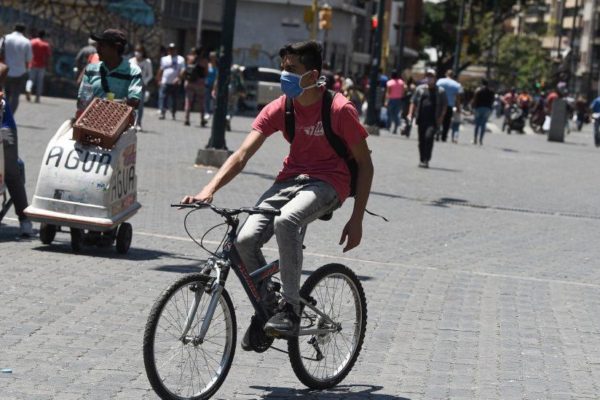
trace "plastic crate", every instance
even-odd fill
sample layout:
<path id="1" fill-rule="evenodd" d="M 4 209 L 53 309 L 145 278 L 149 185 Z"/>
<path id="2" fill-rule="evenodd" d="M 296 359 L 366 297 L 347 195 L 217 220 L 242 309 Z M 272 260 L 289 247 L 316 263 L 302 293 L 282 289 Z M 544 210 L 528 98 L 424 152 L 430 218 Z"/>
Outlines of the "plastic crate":
<path id="1" fill-rule="evenodd" d="M 95 98 L 88 106 L 73 125 L 73 139 L 78 142 L 87 145 L 95 145 L 103 148 L 110 149 L 115 145 L 121 134 L 127 130 L 133 123 L 134 119 L 134 112 L 133 108 L 123 103 Z"/>

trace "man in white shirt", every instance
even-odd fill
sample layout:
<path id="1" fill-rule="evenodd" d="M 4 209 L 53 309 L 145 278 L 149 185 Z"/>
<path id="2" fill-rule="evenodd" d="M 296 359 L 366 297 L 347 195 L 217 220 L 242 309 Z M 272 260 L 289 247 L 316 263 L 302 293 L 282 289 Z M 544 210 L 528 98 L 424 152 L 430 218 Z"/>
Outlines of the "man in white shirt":
<path id="1" fill-rule="evenodd" d="M 156 81 L 160 83 L 159 90 L 159 97 L 160 119 L 164 119 L 169 99 L 171 103 L 171 110 L 172 118 L 175 119 L 175 115 L 177 104 L 177 99 L 180 86 L 180 79 L 179 77 L 182 70 L 185 69 L 185 61 L 183 57 L 177 54 L 177 50 L 174 43 L 170 43 L 168 47 L 168 55 L 161 58 L 160 64 L 160 68 L 157 75 Z"/>
<path id="2" fill-rule="evenodd" d="M 8 74 L 5 85 L 6 97 L 13 114 L 17 111 L 20 95 L 24 89 L 28 76 L 28 67 L 32 57 L 32 49 L 30 41 L 24 35 L 26 27 L 21 23 L 15 24 L 15 31 L 5 36 L 1 46 L 0 56 L 9 68 Z"/>

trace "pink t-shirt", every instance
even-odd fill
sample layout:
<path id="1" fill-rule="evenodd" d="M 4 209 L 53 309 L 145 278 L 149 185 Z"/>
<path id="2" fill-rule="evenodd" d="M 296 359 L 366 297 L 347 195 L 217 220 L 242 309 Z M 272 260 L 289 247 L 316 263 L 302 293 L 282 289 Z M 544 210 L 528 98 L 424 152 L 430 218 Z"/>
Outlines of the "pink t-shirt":
<path id="1" fill-rule="evenodd" d="M 321 113 L 322 101 L 320 100 L 313 104 L 305 107 L 294 101 L 295 124 L 295 135 L 290 147 L 289 155 L 285 157 L 282 169 L 275 180 L 280 181 L 304 174 L 332 185 L 336 191 L 341 203 L 350 195 L 350 173 L 345 161 L 339 157 L 325 136 L 321 119 Z M 343 96 L 338 94 L 334 97 L 331 112 L 331 122 L 333 132 L 341 137 L 349 149 L 366 138 L 368 134 L 360 122 L 355 108 L 350 101 Z M 285 132 L 285 96 L 281 96 L 264 107 L 253 123 L 252 128 L 268 137 L 278 131 Z"/>
<path id="2" fill-rule="evenodd" d="M 404 97 L 405 88 L 405 84 L 403 80 L 401 79 L 389 79 L 386 84 L 388 89 L 388 99 L 399 99 L 403 97 Z"/>

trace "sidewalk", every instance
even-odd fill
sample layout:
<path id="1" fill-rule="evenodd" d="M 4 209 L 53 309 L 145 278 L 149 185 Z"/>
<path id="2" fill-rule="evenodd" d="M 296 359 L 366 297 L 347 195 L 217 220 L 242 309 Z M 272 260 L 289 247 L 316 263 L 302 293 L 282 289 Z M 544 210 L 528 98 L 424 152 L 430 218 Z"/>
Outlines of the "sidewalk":
<path id="1" fill-rule="evenodd" d="M 389 223 L 366 215 L 361 247 L 344 254 L 336 243 L 353 206 L 350 200 L 330 221 L 311 224 L 306 239 L 305 274 L 326 263 L 341 262 L 353 268 L 362 279 L 369 303 L 366 344 L 354 369 L 339 387 L 327 392 L 308 392 L 294 376 L 286 356 L 278 352 L 246 353 L 238 346 L 232 370 L 215 399 L 487 399 L 600 399 L 600 249 L 592 242 L 600 228 L 598 157 L 590 132 L 571 133 L 564 144 L 549 143 L 543 135 L 488 133 L 482 147 L 470 144 L 470 125 L 465 124 L 459 145 L 436 142 L 430 170 L 419 169 L 415 134 L 409 139 L 386 133 L 368 139 L 376 172 L 368 208 L 389 218 Z M 138 197 L 144 208 L 131 220 L 134 230 L 132 248 L 126 257 L 117 256 L 113 249 L 86 248 L 80 255 L 71 254 L 68 234 L 59 233 L 55 244 L 46 247 L 37 240 L 14 241 L 18 226 L 11 212 L 0 228 L 0 271 L 4 288 L 0 293 L 0 368 L 10 368 L 13 372 L 0 374 L 0 399 L 155 399 L 144 372 L 141 348 L 144 325 L 155 297 L 181 274 L 197 270 L 199 261 L 207 256 L 186 237 L 182 224 L 184 214 L 167 207 L 186 194 L 195 193 L 214 175 L 215 169 L 193 166 L 197 150 L 207 145 L 210 129 L 200 128 L 197 113 L 190 127 L 184 127 L 181 112 L 177 121 L 158 121 L 153 110 L 146 110 L 144 127 L 149 131 L 138 135 Z M 74 102 L 44 97 L 41 104 L 22 103 L 17 114 L 21 155 L 26 164 L 28 196 L 32 198 L 44 148 L 56 128 L 73 113 Z M 229 207 L 251 205 L 273 180 L 289 145 L 277 134 L 268 139 L 240 176 L 216 195 L 215 203 Z M 232 278 L 228 287 L 236 307 L 240 340 L 252 311 L 239 284 Z M 226 134 L 229 148 L 237 148 L 250 128 L 251 118 L 241 117 L 233 119 L 233 131 Z M 192 217 L 192 233 L 198 236 L 220 220 L 201 211 Z M 270 259 L 277 257 L 274 242 L 269 242 L 265 254 Z"/>

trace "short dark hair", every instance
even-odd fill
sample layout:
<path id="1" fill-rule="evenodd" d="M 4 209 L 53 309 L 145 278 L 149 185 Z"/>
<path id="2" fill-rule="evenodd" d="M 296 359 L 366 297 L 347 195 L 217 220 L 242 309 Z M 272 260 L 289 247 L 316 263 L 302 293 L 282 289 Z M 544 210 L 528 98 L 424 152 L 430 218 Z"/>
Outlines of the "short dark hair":
<path id="1" fill-rule="evenodd" d="M 398 77 L 398 72 L 395 68 L 394 70 L 392 70 L 391 74 L 391 78 L 393 79 L 397 79 Z"/>
<path id="2" fill-rule="evenodd" d="M 15 31 L 22 33 L 24 33 L 26 29 L 26 25 L 24 23 L 20 22 L 19 22 L 15 24 Z"/>
<path id="3" fill-rule="evenodd" d="M 285 45 L 280 49 L 279 54 L 282 60 L 289 55 L 298 55 L 300 63 L 305 66 L 307 70 L 316 70 L 321 74 L 322 66 L 322 47 L 320 43 L 312 40 L 308 41 L 298 42 Z"/>
<path id="4" fill-rule="evenodd" d="M 38 38 L 42 39 L 46 37 L 46 33 L 45 30 L 41 29 L 42 30 L 39 30 L 37 35 L 38 37 Z"/>

